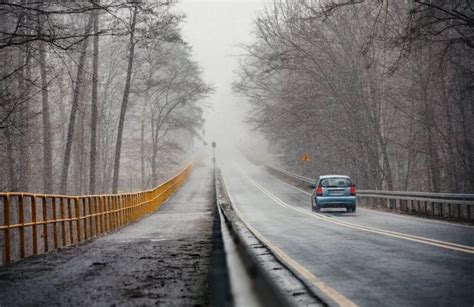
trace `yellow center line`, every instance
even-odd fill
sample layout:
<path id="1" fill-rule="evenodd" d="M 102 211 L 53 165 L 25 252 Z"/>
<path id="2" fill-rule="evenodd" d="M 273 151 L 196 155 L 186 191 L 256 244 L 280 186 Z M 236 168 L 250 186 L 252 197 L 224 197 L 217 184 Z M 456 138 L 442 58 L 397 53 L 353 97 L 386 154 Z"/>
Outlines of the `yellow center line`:
<path id="1" fill-rule="evenodd" d="M 233 209 L 239 218 L 254 236 L 268 248 L 269 248 L 276 257 L 285 264 L 297 272 L 340 306 L 347 307 L 357 307 L 357 305 L 334 289 L 327 285 L 302 265 L 282 251 L 281 249 L 276 246 L 259 232 L 250 224 L 244 219 L 240 211 L 235 204 L 235 202 L 232 197 L 227 188 L 228 186 L 222 171 L 222 176 L 225 188 Z"/>
<path id="2" fill-rule="evenodd" d="M 338 221 L 327 217 L 321 214 L 313 213 L 286 203 L 275 195 L 267 190 L 247 176 L 248 181 L 254 185 L 266 195 L 281 206 L 301 213 L 327 222 L 351 228 L 373 233 L 380 234 L 405 240 L 426 244 L 443 248 L 467 253 L 474 254 L 474 247 L 448 242 L 437 240 L 391 231 L 371 227 L 359 225 L 347 222 Z"/>

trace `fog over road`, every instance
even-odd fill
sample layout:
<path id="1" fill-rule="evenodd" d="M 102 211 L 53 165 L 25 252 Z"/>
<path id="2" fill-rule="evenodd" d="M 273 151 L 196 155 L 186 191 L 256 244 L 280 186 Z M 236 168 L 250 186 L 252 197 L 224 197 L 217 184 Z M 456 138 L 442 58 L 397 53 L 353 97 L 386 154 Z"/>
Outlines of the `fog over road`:
<path id="1" fill-rule="evenodd" d="M 297 189 L 267 173 L 262 169 L 252 164 L 241 155 L 230 151 L 221 151 L 218 156 L 218 163 L 221 167 L 230 196 L 246 221 L 277 247 L 308 270 L 327 286 L 335 290 L 349 301 L 362 306 L 427 306 L 442 305 L 471 306 L 474 302 L 474 227 L 465 226 L 423 219 L 407 217 L 358 208 L 357 213 L 326 211 L 316 214 L 311 212 L 309 195 L 303 191 Z"/>

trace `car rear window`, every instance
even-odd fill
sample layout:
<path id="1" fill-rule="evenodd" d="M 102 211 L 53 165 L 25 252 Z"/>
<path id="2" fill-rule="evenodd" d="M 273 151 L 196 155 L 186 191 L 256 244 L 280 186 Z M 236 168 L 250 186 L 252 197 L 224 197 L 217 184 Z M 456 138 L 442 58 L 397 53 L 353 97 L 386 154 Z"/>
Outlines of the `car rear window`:
<path id="1" fill-rule="evenodd" d="M 351 184 L 350 179 L 346 178 L 340 178 L 334 177 L 336 178 L 328 178 L 322 179 L 320 185 L 323 187 L 349 187 Z"/>

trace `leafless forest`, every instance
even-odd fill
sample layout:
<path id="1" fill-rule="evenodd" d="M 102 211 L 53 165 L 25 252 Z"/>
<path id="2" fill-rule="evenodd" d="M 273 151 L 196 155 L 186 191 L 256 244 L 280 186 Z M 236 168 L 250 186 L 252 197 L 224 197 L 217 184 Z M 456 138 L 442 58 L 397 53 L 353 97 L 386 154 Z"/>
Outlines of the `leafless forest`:
<path id="1" fill-rule="evenodd" d="M 310 176 L 326 173 L 343 173 L 352 176 L 360 188 L 444 192 L 474 192 L 474 8 L 469 0 L 443 1 L 409 1 L 377 0 L 357 1 L 278 0 L 267 4 L 254 23 L 254 41 L 246 47 L 233 90 L 250 102 L 252 110 L 246 119 L 268 139 L 274 160 L 290 170 Z M 202 99 L 212 93 L 212 86 L 203 81 L 200 69 L 191 57 L 191 49 L 181 36 L 180 29 L 184 17 L 174 10 L 175 1 L 3 1 L 0 5 L 0 147 L 0 190 L 72 194 L 90 194 L 150 188 L 181 166 L 193 148 L 193 143 L 201 137 L 204 121 Z M 303 163 L 299 158 L 304 153 L 309 153 L 312 161 Z"/>
<path id="2" fill-rule="evenodd" d="M 399 1 L 389 0 L 343 1 L 289 0 L 273 2 L 255 21 L 255 41 L 245 48 L 246 54 L 241 63 L 238 80 L 234 85 L 235 91 L 248 98 L 253 108 L 247 119 L 267 137 L 275 160 L 288 169 L 310 175 L 329 173 L 346 173 L 354 178 L 361 188 L 372 189 L 467 192 L 474 193 L 474 6 L 471 0 L 439 1 Z M 299 160 L 299 155 L 309 152 L 313 159 L 304 167 Z"/>
<path id="3" fill-rule="evenodd" d="M 24 191 L 69 194 L 89 194 L 135 190 L 149 188 L 182 166 L 193 146 L 193 139 L 200 136 L 203 123 L 201 99 L 212 92 L 212 87 L 201 79 L 201 70 L 191 57 L 190 47 L 182 39 L 179 29 L 184 17 L 174 12 L 172 1 L 1 1 L 0 6 L 0 89 L 0 191 Z"/>

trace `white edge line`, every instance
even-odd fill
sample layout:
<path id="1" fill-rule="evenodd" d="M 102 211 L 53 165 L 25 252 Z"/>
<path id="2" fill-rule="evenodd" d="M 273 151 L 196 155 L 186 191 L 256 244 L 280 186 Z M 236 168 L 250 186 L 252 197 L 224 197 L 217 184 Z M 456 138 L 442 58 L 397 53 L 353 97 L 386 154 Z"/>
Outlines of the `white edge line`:
<path id="1" fill-rule="evenodd" d="M 290 257 L 279 248 L 272 244 L 270 240 L 269 240 L 256 230 L 254 227 L 244 220 L 242 215 L 240 211 L 237 207 L 227 187 L 228 187 L 224 174 L 224 172 L 221 168 L 222 177 L 224 185 L 232 206 L 237 215 L 249 230 L 256 238 L 262 242 L 283 262 L 297 271 L 303 276 L 317 288 L 332 299 L 340 306 L 356 307 L 357 305 L 341 294 L 334 289 L 328 286 L 303 266 L 296 261 Z"/>
<path id="2" fill-rule="evenodd" d="M 359 209 L 366 211 L 369 211 L 378 214 L 387 215 L 392 217 L 408 219 L 427 222 L 430 223 L 442 224 L 452 226 L 468 228 L 474 228 L 474 226 L 460 224 L 444 221 L 440 221 L 427 218 L 423 218 L 417 217 L 407 216 L 399 214 L 387 212 L 380 212 L 380 211 L 367 208 L 363 208 L 359 207 Z M 269 174 L 273 177 L 277 179 L 281 182 L 301 192 L 310 196 L 312 195 L 312 194 L 285 181 L 271 174 Z"/>
<path id="3" fill-rule="evenodd" d="M 281 206 L 324 221 L 343 226 L 356 229 L 402 239 L 415 242 L 422 243 L 447 249 L 449 249 L 467 253 L 474 254 L 474 247 L 453 243 L 442 241 L 401 233 L 380 229 L 334 220 L 320 214 L 314 214 L 307 211 L 288 204 L 269 191 L 264 188 L 248 177 L 248 180 L 266 195 L 271 199 Z"/>

